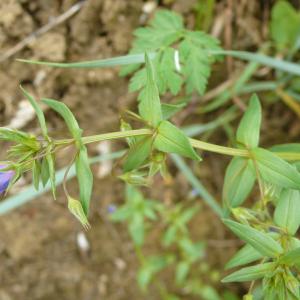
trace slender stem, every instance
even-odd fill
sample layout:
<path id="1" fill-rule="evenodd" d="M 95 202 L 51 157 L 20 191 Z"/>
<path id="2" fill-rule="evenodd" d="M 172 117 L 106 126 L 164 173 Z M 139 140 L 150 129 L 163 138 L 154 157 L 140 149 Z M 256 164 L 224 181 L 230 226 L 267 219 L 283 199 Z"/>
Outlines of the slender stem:
<path id="1" fill-rule="evenodd" d="M 217 153 L 222 154 L 234 156 L 248 157 L 249 155 L 247 150 L 234 148 L 227 147 L 221 146 L 214 144 L 208 143 L 194 139 L 190 139 L 192 138 L 189 139 L 192 146 L 199 149 Z"/>
<path id="2" fill-rule="evenodd" d="M 152 135 L 153 133 L 151 129 L 139 129 L 137 130 L 132 130 L 116 132 L 104 134 L 97 135 L 85 137 L 82 138 L 83 143 L 85 144 L 102 141 L 107 140 L 123 138 L 131 137 L 135 136 Z"/>
<path id="3" fill-rule="evenodd" d="M 140 136 L 153 135 L 153 131 L 150 129 L 139 129 L 135 130 L 131 130 L 114 132 L 84 137 L 82 139 L 83 143 L 86 144 L 108 140 L 124 138 L 136 136 Z M 249 157 L 249 153 L 247 150 L 222 146 L 197 140 L 195 139 L 189 138 L 190 143 L 193 147 L 198 149 L 216 153 L 221 154 L 232 156 Z M 276 154 L 283 159 L 290 161 L 300 160 L 300 153 L 284 152 L 276 152 Z M 56 146 L 61 145 L 72 144 L 74 141 L 74 139 L 66 139 L 62 140 L 58 140 L 54 142 Z"/>

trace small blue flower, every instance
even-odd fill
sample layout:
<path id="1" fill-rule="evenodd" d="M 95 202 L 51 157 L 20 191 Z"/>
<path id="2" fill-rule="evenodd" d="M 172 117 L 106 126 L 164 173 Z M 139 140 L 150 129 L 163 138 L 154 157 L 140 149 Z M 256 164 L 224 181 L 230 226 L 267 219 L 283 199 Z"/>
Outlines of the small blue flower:
<path id="1" fill-rule="evenodd" d="M 117 208 L 116 205 L 112 204 L 110 204 L 109 206 L 108 204 L 107 211 L 110 215 L 111 214 L 115 212 Z"/>
<path id="2" fill-rule="evenodd" d="M 13 177 L 14 177 L 15 173 L 13 170 L 9 170 L 5 171 L 0 171 L 0 193 L 1 193 L 5 192 L 9 184 Z M 7 168 L 7 165 L 0 165 L 0 169 Z"/>

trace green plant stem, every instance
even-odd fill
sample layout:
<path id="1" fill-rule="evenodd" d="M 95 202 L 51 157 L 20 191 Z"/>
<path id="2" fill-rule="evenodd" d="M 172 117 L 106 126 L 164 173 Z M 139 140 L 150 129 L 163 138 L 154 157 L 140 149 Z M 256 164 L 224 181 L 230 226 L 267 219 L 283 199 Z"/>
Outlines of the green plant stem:
<path id="1" fill-rule="evenodd" d="M 155 133 L 150 129 L 138 129 L 136 130 L 131 130 L 114 132 L 84 137 L 82 139 L 83 143 L 86 144 L 108 140 L 124 138 L 135 136 L 153 135 Z M 197 140 L 195 139 L 189 138 L 191 145 L 195 148 L 206 151 L 232 156 L 249 157 L 249 153 L 247 150 L 222 146 Z M 288 152 L 276 152 L 276 154 L 283 159 L 290 161 L 300 160 L 300 153 Z M 54 142 L 56 146 L 64 145 L 73 143 L 75 141 L 72 139 L 67 139 L 63 140 L 58 140 Z"/>

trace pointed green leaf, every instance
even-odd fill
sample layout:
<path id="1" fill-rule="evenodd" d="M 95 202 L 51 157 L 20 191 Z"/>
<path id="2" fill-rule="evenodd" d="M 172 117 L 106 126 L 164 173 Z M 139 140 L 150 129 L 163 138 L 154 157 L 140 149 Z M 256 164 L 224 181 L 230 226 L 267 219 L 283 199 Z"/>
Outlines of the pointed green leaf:
<path id="1" fill-rule="evenodd" d="M 263 255 L 252 247 L 250 244 L 247 244 L 241 248 L 227 263 L 225 267 L 225 269 L 228 269 L 247 264 L 263 258 Z"/>
<path id="2" fill-rule="evenodd" d="M 175 104 L 163 103 L 162 102 L 161 106 L 163 118 L 164 120 L 168 120 L 169 119 L 178 112 L 182 110 L 186 105 L 185 101 L 180 103 Z"/>
<path id="3" fill-rule="evenodd" d="M 297 169 L 273 153 L 267 150 L 260 148 L 256 148 L 251 150 L 253 156 L 257 163 L 259 172 L 263 180 L 267 182 L 271 183 L 280 187 L 294 189 L 300 189 L 300 173 L 296 170 Z"/>
<path id="4" fill-rule="evenodd" d="M 87 150 L 85 146 L 81 146 L 80 150 L 76 158 L 75 164 L 76 168 L 76 173 L 80 191 L 80 201 L 82 205 L 84 213 L 88 215 L 90 201 L 92 193 L 93 183 L 93 175 L 89 164 Z"/>
<path id="5" fill-rule="evenodd" d="M 259 142 L 260 131 L 261 121 L 261 106 L 258 97 L 254 94 L 251 98 L 247 109 L 241 120 L 236 134 L 237 142 L 249 148 L 253 148 L 258 146 Z"/>
<path id="6" fill-rule="evenodd" d="M 131 171 L 138 168 L 138 167 L 142 165 L 149 156 L 151 151 L 152 143 L 152 137 L 146 137 L 137 140 L 134 145 L 133 144 L 128 152 L 126 160 L 124 164 L 124 171 L 127 172 Z"/>
<path id="7" fill-rule="evenodd" d="M 233 208 L 240 206 L 248 196 L 252 189 L 256 178 L 255 173 L 252 166 L 251 167 L 252 162 L 248 159 L 243 158 L 239 157 L 234 157 L 231 161 L 226 170 L 223 188 L 223 196 L 222 194 L 224 204 L 226 207 Z"/>
<path id="8" fill-rule="evenodd" d="M 56 198 L 56 180 L 55 171 L 54 160 L 54 156 L 50 153 L 49 152 L 46 156 L 47 163 L 49 175 L 51 186 L 53 197 L 55 200 Z"/>
<path id="9" fill-rule="evenodd" d="M 43 111 L 37 103 L 34 97 L 27 92 L 21 85 L 20 87 L 23 93 L 29 101 L 34 109 L 39 121 L 43 135 L 46 138 L 48 138 L 48 132 L 46 123 Z"/>
<path id="10" fill-rule="evenodd" d="M 297 231 L 300 225 L 300 214 L 299 216 L 300 208 L 300 192 L 297 190 L 286 189 L 281 192 L 280 197 L 277 203 L 274 215 L 274 220 L 275 224 L 285 229 L 290 235 L 294 235 Z"/>
<path id="11" fill-rule="evenodd" d="M 140 114 L 143 119 L 149 122 L 152 126 L 156 127 L 162 119 L 162 115 L 159 94 L 157 86 L 155 82 L 153 66 L 152 63 L 147 54 L 145 56 L 147 75 L 147 82 L 145 87 L 140 96 L 139 111 Z"/>
<path id="12" fill-rule="evenodd" d="M 168 121 L 162 121 L 159 126 L 157 130 L 157 134 L 154 141 L 154 147 L 160 151 L 168 153 L 176 153 L 189 158 L 196 160 L 201 160 L 201 159 L 192 147 L 188 139 L 182 131 Z"/>
<path id="13" fill-rule="evenodd" d="M 261 264 L 244 268 L 229 275 L 225 277 L 222 281 L 223 283 L 234 282 L 243 282 L 256 280 L 261 278 L 265 276 L 270 272 L 271 272 L 276 265 L 274 264 L 276 263 L 263 263 L 265 264 Z"/>
<path id="14" fill-rule="evenodd" d="M 33 163 L 32 174 L 33 180 L 33 184 L 36 190 L 39 190 L 39 186 L 41 171 L 41 165 L 39 161 L 38 160 L 34 160 Z"/>
<path id="15" fill-rule="evenodd" d="M 76 141 L 77 141 L 78 146 L 78 148 L 81 143 L 81 137 L 82 131 L 79 126 L 73 114 L 67 106 L 63 103 L 62 102 L 50 99 L 42 99 L 43 102 L 49 106 L 59 114 L 61 115 L 69 129 L 70 132 Z"/>
<path id="16" fill-rule="evenodd" d="M 300 16 L 289 1 L 278 1 L 273 7 L 271 14 L 271 27 L 270 29 L 272 38 L 275 42 L 278 49 L 281 50 L 285 48 L 289 50 L 294 47 L 297 40 L 299 36 Z"/>
<path id="17" fill-rule="evenodd" d="M 41 178 L 43 186 L 44 187 L 45 187 L 48 181 L 50 176 L 49 172 L 49 168 L 48 163 L 46 158 L 45 157 L 42 159 L 41 168 Z"/>
<path id="18" fill-rule="evenodd" d="M 297 248 L 288 252 L 281 257 L 279 261 L 281 264 L 285 264 L 290 266 L 295 265 L 296 265 L 300 264 L 300 247 Z"/>
<path id="19" fill-rule="evenodd" d="M 247 225 L 244 225 L 227 219 L 223 221 L 226 226 L 230 228 L 237 236 L 249 244 L 264 256 L 271 257 L 275 257 L 284 251 L 283 250 L 280 244 L 267 234 L 257 230 Z"/>

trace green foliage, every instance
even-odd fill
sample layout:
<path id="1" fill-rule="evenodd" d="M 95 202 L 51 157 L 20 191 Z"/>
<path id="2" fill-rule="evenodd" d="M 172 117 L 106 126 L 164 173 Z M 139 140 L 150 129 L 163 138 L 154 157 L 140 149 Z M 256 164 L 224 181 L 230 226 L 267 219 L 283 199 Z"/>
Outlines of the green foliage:
<path id="1" fill-rule="evenodd" d="M 147 78 L 146 84 L 144 89 L 140 95 L 139 112 L 141 117 L 146 121 L 148 121 L 150 125 L 156 127 L 162 119 L 161 105 L 158 91 L 155 80 L 153 67 L 151 61 L 147 55 L 145 58 L 146 62 Z"/>
<path id="2" fill-rule="evenodd" d="M 21 85 L 20 87 L 23 93 L 26 97 L 34 109 L 40 124 L 41 128 L 44 138 L 48 139 L 48 131 L 46 123 L 44 114 L 42 110 L 38 104 L 37 103 L 34 97 L 27 92 Z"/>
<path id="3" fill-rule="evenodd" d="M 201 160 L 201 159 L 192 147 L 188 139 L 182 131 L 168 121 L 162 121 L 159 125 L 157 129 L 157 134 L 154 140 L 154 147 L 160 151 L 168 153 L 176 153 L 190 158 L 196 160 Z"/>
<path id="4" fill-rule="evenodd" d="M 225 283 L 232 282 L 241 282 L 257 280 L 266 276 L 274 269 L 275 265 L 274 263 L 266 263 L 257 265 L 254 266 L 246 267 L 231 274 L 226 277 L 221 281 Z"/>
<path id="5" fill-rule="evenodd" d="M 162 208 L 160 204 L 154 201 L 149 199 L 145 199 L 140 191 L 133 186 L 127 185 L 126 190 L 126 204 L 124 205 L 111 215 L 111 219 L 118 222 L 122 221 L 127 221 L 130 234 L 136 246 L 142 246 L 144 242 L 146 232 L 147 224 L 147 220 L 156 220 L 156 212 Z"/>
<path id="6" fill-rule="evenodd" d="M 233 268 L 253 262 L 263 258 L 263 254 L 253 248 L 254 247 L 249 244 L 247 244 L 244 246 L 237 252 L 235 254 L 227 263 L 225 267 L 227 269 Z"/>
<path id="7" fill-rule="evenodd" d="M 252 189 L 254 185 L 256 177 L 252 164 L 251 160 L 238 157 L 234 157 L 231 161 L 226 170 L 223 188 L 223 194 L 222 196 L 225 207 L 234 208 L 240 206 L 245 200 L 248 196 Z"/>
<path id="8" fill-rule="evenodd" d="M 51 153 L 47 153 L 45 157 L 47 161 L 48 172 L 51 185 L 52 194 L 55 200 L 56 198 L 56 183 L 55 168 L 54 157 Z"/>
<path id="9" fill-rule="evenodd" d="M 224 224 L 228 227 L 240 238 L 246 242 L 250 245 L 256 250 L 264 256 L 271 257 L 276 257 L 283 252 L 283 250 L 280 244 L 267 234 L 253 228 L 247 225 L 245 225 L 229 220 L 224 220 Z"/>
<path id="10" fill-rule="evenodd" d="M 274 220 L 275 224 L 283 228 L 288 234 L 293 235 L 296 233 L 300 225 L 300 218 L 299 214 L 300 202 L 300 192 L 297 190 L 291 190 L 287 189 L 282 191 L 279 199 L 277 203 L 274 215 Z"/>
<path id="11" fill-rule="evenodd" d="M 77 154 L 75 160 L 76 170 L 78 181 L 80 193 L 80 199 L 81 205 L 86 216 L 87 216 L 92 192 L 93 184 L 93 176 L 88 161 L 88 156 L 87 149 L 82 140 L 82 129 L 80 128 L 76 119 L 68 107 L 63 103 L 55 100 L 49 99 L 43 99 L 43 102 L 49 106 L 59 114 L 65 121 L 67 126 L 75 141 L 76 146 L 77 150 Z M 55 197 L 55 172 L 52 155 L 48 154 L 46 157 L 48 164 L 49 171 L 53 194 Z"/>
<path id="12" fill-rule="evenodd" d="M 241 121 L 237 130 L 236 139 L 237 137 L 237 143 L 249 149 L 257 147 L 259 143 L 260 130 L 261 122 L 261 108 L 259 100 L 257 96 L 253 95 L 250 100 L 249 105 Z"/>
<path id="13" fill-rule="evenodd" d="M 127 154 L 127 157 L 123 167 L 125 172 L 128 172 L 138 168 L 139 167 L 146 161 L 149 156 L 151 152 L 152 144 L 152 138 L 146 137 L 144 138 L 140 138 L 132 144 Z"/>
<path id="14" fill-rule="evenodd" d="M 203 261 L 207 250 L 204 242 L 192 240 L 189 224 L 199 211 L 199 206 L 193 202 L 167 203 L 146 199 L 136 185 L 149 186 L 153 176 L 160 172 L 166 183 L 171 182 L 171 176 L 167 169 L 167 155 L 174 153 L 197 161 L 201 160 L 195 148 L 234 156 L 226 169 L 222 196 L 224 211 L 184 164 L 182 159 L 171 156 L 184 175 L 219 217 L 223 214 L 227 219 L 230 211 L 238 222 L 228 219 L 224 220 L 225 225 L 246 244 L 227 263 L 226 268 L 240 267 L 252 263 L 256 264 L 242 268 L 224 278 L 223 283 L 261 280 L 264 299 L 299 299 L 300 241 L 295 237 L 300 224 L 298 204 L 300 196 L 299 154 L 300 148 L 299 144 L 278 145 L 268 150 L 259 145 L 262 115 L 260 102 L 255 93 L 251 98 L 234 137 L 232 128 L 219 119 L 213 123 L 222 124 L 236 148 L 229 148 L 189 139 L 185 132 L 170 122 L 170 118 L 183 109 L 194 93 L 204 95 L 211 70 L 211 65 L 223 54 L 251 61 L 239 79 L 225 92 L 217 93 L 217 98 L 203 108 L 201 112 L 211 111 L 226 103 L 234 95 L 260 90 L 273 90 L 280 96 L 281 89 L 285 89 L 288 96 L 299 92 L 299 80 L 293 76 L 300 74 L 300 67 L 291 61 L 299 48 L 300 16 L 287 1 L 277 1 L 272 10 L 271 33 L 276 49 L 285 57 L 286 61 L 261 54 L 220 49 L 218 40 L 203 32 L 186 30 L 181 15 L 163 9 L 156 13 L 148 26 L 137 29 L 134 33 L 135 38 L 130 55 L 98 61 L 68 64 L 39 62 L 42 64 L 61 67 L 102 67 L 123 65 L 122 75 L 132 74 L 129 91 L 138 91 L 138 113 L 127 112 L 128 117 L 138 121 L 132 125 L 122 118 L 120 132 L 106 133 L 89 137 L 84 137 L 75 117 L 64 103 L 49 99 L 42 100 L 63 118 L 71 134 L 71 139 L 57 140 L 50 138 L 44 114 L 34 97 L 22 88 L 23 93 L 34 108 L 41 128 L 42 137 L 6 128 L 0 128 L 0 140 L 15 143 L 8 151 L 8 158 L 13 160 L 4 163 L 1 173 L 13 170 L 14 174 L 8 188 L 25 172 L 32 171 L 33 186 L 38 190 L 42 181 L 43 187 L 50 181 L 54 199 L 57 185 L 55 166 L 57 149 L 73 146 L 77 154 L 66 169 L 65 178 L 74 162 L 79 186 L 79 200 L 68 195 L 65 179 L 63 182 L 69 210 L 87 230 L 90 226 L 87 218 L 93 186 L 93 176 L 90 168 L 86 144 L 117 138 L 126 138 L 129 147 L 123 167 L 124 173 L 118 176 L 127 183 L 125 203 L 110 216 L 113 221 L 126 222 L 141 266 L 137 278 L 140 287 L 144 290 L 166 269 L 172 270 L 174 284 L 178 291 L 168 292 L 162 283 L 157 284 L 164 300 L 178 300 L 181 293 L 190 298 L 197 297 L 207 300 L 234 299 L 231 293 L 219 295 L 210 283 L 220 276 Z M 258 68 L 260 63 L 281 71 L 275 74 L 275 81 L 246 83 Z M 154 254 L 147 246 L 147 237 L 155 233 L 162 252 Z M 159 95 L 177 96 L 184 87 L 186 96 L 167 103 L 161 103 Z M 252 193 L 253 199 L 247 202 L 252 207 L 241 207 L 253 189 L 256 180 L 259 187 L 259 193 Z M 254 299 L 253 284 L 244 299 Z M 142 124 L 143 128 L 135 129 L 136 123 Z M 202 128 L 211 129 L 210 124 L 204 124 Z M 206 10 L 208 21 L 212 10 Z M 206 1 L 212 8 L 215 1 Z"/>
<path id="15" fill-rule="evenodd" d="M 300 35 L 300 29 L 299 31 L 300 23 L 300 14 L 293 7 L 288 1 L 281 0 L 276 3 L 273 7 L 271 15 L 271 22 L 270 26 L 271 36 L 275 43 L 277 48 L 282 51 L 283 49 L 291 50 L 295 49 L 296 43 L 298 43 L 298 39 Z"/>
<path id="16" fill-rule="evenodd" d="M 63 118 L 67 125 L 70 132 L 75 140 L 77 144 L 77 146 L 79 146 L 81 142 L 81 137 L 82 131 L 80 128 L 76 119 L 68 107 L 62 102 L 56 101 L 58 100 L 48 99 L 42 99 L 43 102 L 49 106 L 54 110 Z"/>
<path id="17" fill-rule="evenodd" d="M 282 159 L 278 156 L 269 151 L 262 148 L 256 148 L 251 150 L 253 157 L 257 163 L 259 172 L 263 180 L 270 183 L 280 187 L 294 189 L 300 189 L 300 173 L 296 170 L 297 169 Z"/>
<path id="18" fill-rule="evenodd" d="M 157 84 L 160 93 L 163 94 L 169 91 L 174 95 L 178 94 L 183 84 L 186 84 L 186 92 L 189 94 L 196 90 L 200 94 L 204 94 L 206 87 L 208 78 L 211 72 L 211 64 L 217 59 L 210 55 L 209 51 L 214 50 L 220 50 L 219 43 L 217 40 L 201 31 L 192 32 L 184 28 L 182 18 L 174 12 L 164 10 L 160 10 L 155 15 L 148 27 L 140 28 L 134 32 L 135 39 L 130 53 L 141 53 L 153 51 L 157 51 L 156 55 L 153 61 L 155 67 Z M 140 69 L 140 65 L 130 65 L 122 68 L 121 75 L 126 75 L 135 72 L 130 84 L 130 91 L 136 91 L 144 87 L 146 83 L 146 73 L 144 68 Z M 175 48 L 179 42 L 178 50 Z"/>
<path id="19" fill-rule="evenodd" d="M 80 201 L 82 206 L 86 216 L 88 214 L 93 185 L 93 176 L 88 160 L 88 155 L 86 147 L 82 145 L 77 155 L 75 160 L 76 172 L 78 180 L 79 187 L 80 193 Z"/>

